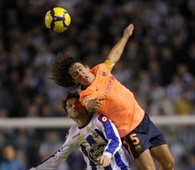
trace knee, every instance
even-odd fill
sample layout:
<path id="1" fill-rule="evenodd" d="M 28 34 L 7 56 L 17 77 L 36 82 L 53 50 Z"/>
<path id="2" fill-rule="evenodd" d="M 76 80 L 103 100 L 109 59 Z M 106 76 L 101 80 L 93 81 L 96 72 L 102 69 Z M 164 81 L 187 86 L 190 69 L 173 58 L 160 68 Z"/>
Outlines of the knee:
<path id="1" fill-rule="evenodd" d="M 168 160 L 170 161 L 168 161 L 162 165 L 162 170 L 174 170 L 174 159 L 172 158 L 170 159 Z"/>
<path id="2" fill-rule="evenodd" d="M 169 168 L 170 170 L 174 170 L 174 158 L 172 158 L 169 163 Z"/>

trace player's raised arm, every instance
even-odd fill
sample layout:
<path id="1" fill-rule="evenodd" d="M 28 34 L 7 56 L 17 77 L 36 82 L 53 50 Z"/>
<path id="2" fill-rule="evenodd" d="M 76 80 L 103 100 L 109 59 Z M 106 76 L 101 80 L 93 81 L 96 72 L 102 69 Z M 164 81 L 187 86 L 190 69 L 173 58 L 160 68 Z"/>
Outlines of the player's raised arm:
<path id="1" fill-rule="evenodd" d="M 134 25 L 133 24 L 129 24 L 125 29 L 123 33 L 123 35 L 119 41 L 111 50 L 108 56 L 106 61 L 104 62 L 107 63 L 111 68 L 112 69 L 114 65 L 120 58 L 122 53 L 123 53 L 124 49 L 125 46 L 129 38 L 130 37 L 132 36 L 134 28 Z"/>

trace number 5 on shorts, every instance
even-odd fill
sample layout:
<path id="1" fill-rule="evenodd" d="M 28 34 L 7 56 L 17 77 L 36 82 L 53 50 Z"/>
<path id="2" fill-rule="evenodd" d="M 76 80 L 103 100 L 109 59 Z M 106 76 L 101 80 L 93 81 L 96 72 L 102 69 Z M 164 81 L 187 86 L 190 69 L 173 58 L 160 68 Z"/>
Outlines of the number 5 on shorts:
<path id="1" fill-rule="evenodd" d="M 138 137 L 137 137 L 135 133 L 130 135 L 130 139 L 132 140 L 134 145 L 138 145 L 140 141 Z"/>

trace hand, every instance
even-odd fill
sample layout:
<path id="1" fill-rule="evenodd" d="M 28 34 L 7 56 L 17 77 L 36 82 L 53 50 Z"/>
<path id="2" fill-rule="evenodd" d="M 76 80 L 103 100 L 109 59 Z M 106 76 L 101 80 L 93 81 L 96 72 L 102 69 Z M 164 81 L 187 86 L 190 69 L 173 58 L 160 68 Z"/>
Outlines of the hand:
<path id="1" fill-rule="evenodd" d="M 133 34 L 134 26 L 133 24 L 129 24 L 125 29 L 123 35 L 124 37 L 128 38 Z"/>
<path id="2" fill-rule="evenodd" d="M 95 98 L 91 100 L 90 100 L 87 105 L 86 107 L 89 113 L 90 112 L 94 112 L 99 111 L 97 110 L 101 107 L 102 103 L 101 101 L 106 99 L 102 98 Z"/>
<path id="3" fill-rule="evenodd" d="M 110 157 L 106 155 L 101 155 L 103 156 L 100 156 L 97 160 L 100 164 L 101 165 L 104 167 L 106 167 L 110 165 L 111 159 Z"/>

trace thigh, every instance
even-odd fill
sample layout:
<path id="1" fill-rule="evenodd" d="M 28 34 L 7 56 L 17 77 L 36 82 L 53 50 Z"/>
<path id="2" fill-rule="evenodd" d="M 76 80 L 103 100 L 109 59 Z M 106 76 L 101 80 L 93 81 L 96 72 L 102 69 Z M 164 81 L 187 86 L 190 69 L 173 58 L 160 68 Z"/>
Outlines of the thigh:
<path id="1" fill-rule="evenodd" d="M 155 164 L 152 157 L 149 149 L 148 149 L 143 152 L 142 153 L 135 161 L 136 164 L 140 170 L 156 170 Z"/>
<path id="2" fill-rule="evenodd" d="M 173 160 L 173 158 L 170 152 L 169 148 L 167 144 L 165 144 L 151 148 L 151 153 L 154 158 L 164 167 L 166 166 L 167 162 L 172 162 Z"/>

